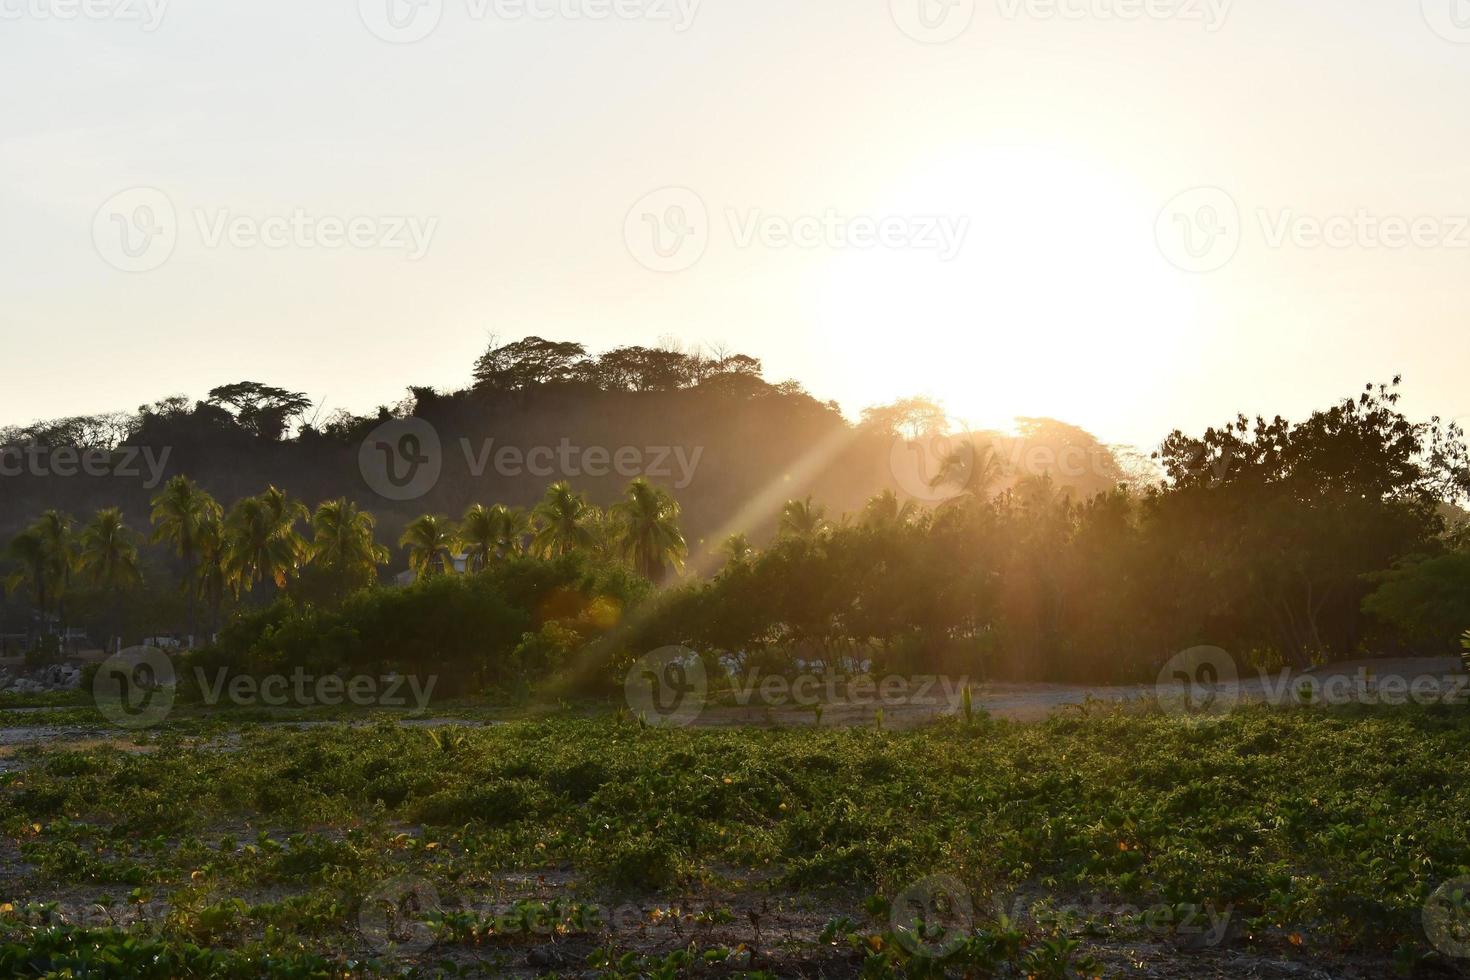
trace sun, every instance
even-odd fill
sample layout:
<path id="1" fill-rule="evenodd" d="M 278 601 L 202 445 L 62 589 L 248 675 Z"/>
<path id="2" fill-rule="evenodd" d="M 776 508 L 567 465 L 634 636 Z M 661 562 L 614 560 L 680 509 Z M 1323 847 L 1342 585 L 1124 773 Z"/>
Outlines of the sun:
<path id="1" fill-rule="evenodd" d="M 1048 149 L 1006 146 L 970 151 L 917 170 L 875 204 L 875 215 L 969 219 L 959 253 L 947 261 L 938 249 L 876 247 L 835 252 L 827 264 L 817 317 L 827 342 L 833 376 L 851 379 L 847 401 L 866 405 L 926 393 L 971 427 L 1006 427 L 1015 416 L 1050 416 L 1101 430 L 1123 425 L 1119 403 L 1147 387 L 1150 377 L 1187 361 L 1198 349 L 1185 327 L 1197 298 L 1192 285 L 1160 256 L 1152 234 L 1158 205 L 1142 185 L 1095 163 Z"/>

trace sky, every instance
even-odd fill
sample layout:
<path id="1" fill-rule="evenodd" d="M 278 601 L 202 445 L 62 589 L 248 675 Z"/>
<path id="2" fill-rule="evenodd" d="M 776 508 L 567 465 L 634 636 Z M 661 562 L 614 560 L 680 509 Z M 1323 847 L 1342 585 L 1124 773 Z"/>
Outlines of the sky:
<path id="1" fill-rule="evenodd" d="M 1194 432 L 1243 412 L 1297 416 L 1401 372 L 1410 414 L 1470 417 L 1470 125 L 1470 2 L 1451 0 L 1374 4 L 1245 0 L 801 0 L 0 0 L 0 351 L 0 423 L 115 410 L 244 379 L 283 386 L 360 413 L 399 399 L 408 384 L 461 388 L 488 341 L 532 335 L 580 341 L 595 351 L 671 337 L 760 356 L 772 381 L 794 378 L 856 418 L 863 407 L 925 393 L 973 428 L 1027 415 L 1060 417 L 1111 441 L 1151 447 L 1176 426 Z"/>

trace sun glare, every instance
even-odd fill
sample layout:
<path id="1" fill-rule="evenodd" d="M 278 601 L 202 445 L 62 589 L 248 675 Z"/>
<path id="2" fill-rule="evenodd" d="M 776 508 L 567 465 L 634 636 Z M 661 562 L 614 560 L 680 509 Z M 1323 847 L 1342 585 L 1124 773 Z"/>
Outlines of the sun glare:
<path id="1" fill-rule="evenodd" d="M 956 418 L 973 427 L 1006 427 L 1014 416 L 1047 415 L 1102 429 L 1118 424 L 1116 385 L 1171 368 L 1190 356 L 1194 343 L 1184 329 L 1194 300 L 1188 283 L 1156 250 L 1152 232 L 1158 206 L 1146 189 L 1092 163 L 1046 149 L 999 147 L 954 156 L 916 171 L 874 206 L 874 216 L 947 217 L 965 232 L 959 252 L 947 260 L 937 249 L 877 247 L 840 253 L 830 261 L 817 317 L 826 333 L 837 376 L 851 377 L 863 406 L 918 393 L 938 398 Z"/>

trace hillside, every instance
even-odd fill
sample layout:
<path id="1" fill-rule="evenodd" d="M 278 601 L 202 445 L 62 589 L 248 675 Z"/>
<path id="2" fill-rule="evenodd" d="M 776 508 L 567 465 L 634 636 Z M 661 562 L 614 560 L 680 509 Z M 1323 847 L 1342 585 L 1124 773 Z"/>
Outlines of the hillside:
<path id="1" fill-rule="evenodd" d="M 810 495 L 835 515 L 857 510 L 871 496 L 887 488 L 931 504 L 942 496 L 925 487 L 932 446 L 899 436 L 934 425 L 943 415 L 920 401 L 868 412 L 863 423 L 849 422 L 833 404 L 818 402 L 793 382 L 772 386 L 759 378 L 759 361 L 737 355 L 714 361 L 739 370 L 698 370 L 709 362 L 695 355 L 631 348 L 590 359 L 582 352 L 565 365 L 507 379 L 503 350 L 517 348 L 515 365 L 534 360 L 524 341 L 488 352 L 477 368 L 477 385 L 451 394 L 418 387 L 402 402 L 371 417 L 335 416 L 318 424 L 291 421 L 310 410 L 302 396 L 250 382 L 216 390 L 203 402 L 171 397 L 128 415 L 59 420 L 0 431 L 0 445 L 10 446 L 0 505 L 0 539 L 7 539 L 48 508 L 82 516 L 105 507 L 119 506 L 132 527 L 147 527 L 152 494 L 171 475 L 186 474 L 226 505 L 274 484 L 310 506 L 344 496 L 377 515 L 382 540 L 394 541 L 404 524 L 425 512 L 456 517 L 474 502 L 528 507 L 556 480 L 566 479 L 600 505 L 613 501 L 633 476 L 645 475 L 677 496 L 696 565 L 701 552 L 735 531 L 765 537 L 783 503 Z M 1109 488 L 1124 477 L 1111 453 L 1084 430 L 1049 420 L 1022 420 L 1022 435 L 977 434 L 977 439 L 994 445 L 1008 481 L 1050 473 L 1058 485 L 1086 495 Z M 437 460 L 440 473 L 421 493 L 385 495 L 381 475 L 397 447 L 402 419 L 424 437 L 412 445 Z M 685 368 L 664 378 L 610 373 L 630 351 L 675 357 Z M 486 368 L 499 357 L 497 378 Z M 387 431 L 388 449 L 374 448 Z M 598 376 L 578 363 L 603 368 Z M 390 572 L 404 567 L 396 554 Z"/>

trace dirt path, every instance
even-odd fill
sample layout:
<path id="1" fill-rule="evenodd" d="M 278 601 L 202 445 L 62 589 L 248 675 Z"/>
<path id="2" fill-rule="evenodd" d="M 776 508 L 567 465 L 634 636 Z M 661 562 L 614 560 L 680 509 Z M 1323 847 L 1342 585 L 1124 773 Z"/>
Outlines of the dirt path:
<path id="1" fill-rule="evenodd" d="M 1212 688 L 1221 705 L 1256 703 L 1299 703 L 1302 689 L 1315 690 L 1314 703 L 1337 701 L 1339 696 L 1376 703 L 1413 703 L 1415 682 L 1433 695 L 1419 700 L 1430 701 L 1458 696 L 1460 703 L 1470 703 L 1470 679 L 1457 657 L 1362 660 L 1307 671 L 1244 678 Z M 939 677 L 922 691 L 917 683 L 910 689 L 911 699 L 885 700 L 880 695 L 823 703 L 820 719 L 810 706 L 791 704 L 762 705 L 757 691 L 746 704 L 724 703 L 707 706 L 692 723 L 695 727 L 766 727 L 775 726 L 872 727 L 881 708 L 884 726 L 897 729 L 916 727 L 961 712 L 962 684 Z M 1184 693 L 1182 686 L 1160 689 L 1153 685 L 1108 686 L 990 683 L 971 687 L 972 709 L 1000 719 L 1031 722 L 1089 702 L 1129 704 L 1160 696 L 1167 701 Z M 102 743 L 134 748 L 132 734 L 103 727 L 23 725 L 0 728 L 0 765 L 19 748 L 40 743 L 52 748 L 79 748 Z M 487 723 L 450 717 L 400 719 L 399 725 L 430 728 Z M 275 727 L 310 728 L 344 723 L 312 720 L 261 723 Z"/>
<path id="2" fill-rule="evenodd" d="M 1458 694 L 1462 702 L 1470 702 L 1470 680 L 1457 657 L 1358 660 L 1306 671 L 1246 677 L 1211 687 L 1220 705 L 1259 703 L 1300 703 L 1303 689 L 1317 691 L 1316 704 L 1336 699 L 1341 691 L 1350 700 L 1389 703 L 1411 699 L 1414 682 L 1433 684 L 1438 697 L 1450 697 L 1461 683 L 1467 686 Z M 1155 685 L 1106 686 L 994 683 L 973 686 L 971 693 L 972 708 L 996 718 L 1032 722 L 1091 701 L 1118 704 L 1138 702 L 1158 696 L 1165 700 L 1183 698 L 1183 685 L 1160 688 Z M 922 701 L 884 701 L 880 698 L 823 704 L 820 724 L 841 727 L 872 726 L 881 707 L 885 727 L 907 728 L 960 712 L 960 686 L 941 679 L 928 689 Z M 810 707 L 789 705 L 768 706 L 753 703 L 717 705 L 707 708 L 693 724 L 708 727 L 777 725 L 792 726 L 817 724 L 815 713 Z"/>

